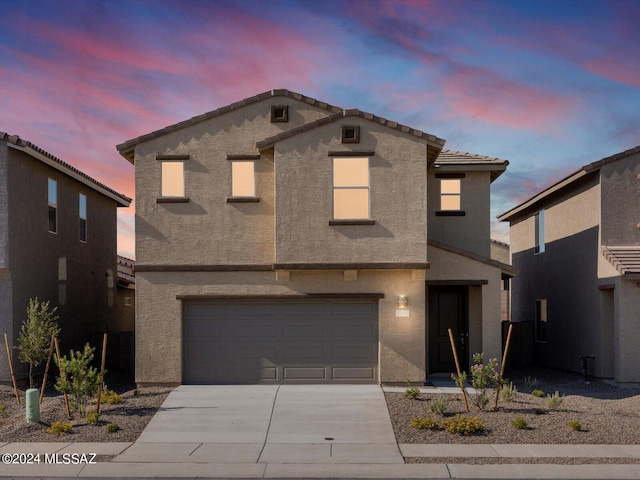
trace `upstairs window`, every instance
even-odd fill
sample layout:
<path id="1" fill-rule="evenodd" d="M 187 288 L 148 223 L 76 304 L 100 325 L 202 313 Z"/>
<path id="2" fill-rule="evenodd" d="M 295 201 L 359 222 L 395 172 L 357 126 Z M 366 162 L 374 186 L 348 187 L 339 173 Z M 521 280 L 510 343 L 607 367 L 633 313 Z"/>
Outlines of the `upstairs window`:
<path id="1" fill-rule="evenodd" d="M 48 231 L 52 233 L 57 233 L 57 182 L 54 180 L 49 178 L 48 181 Z"/>
<path id="2" fill-rule="evenodd" d="M 535 336 L 536 342 L 547 342 L 547 299 L 540 299 L 536 301 L 536 315 L 535 332 Z"/>
<path id="3" fill-rule="evenodd" d="M 231 164 L 232 186 L 231 193 L 232 197 L 255 197 L 255 162 L 251 161 L 232 161 Z"/>
<path id="4" fill-rule="evenodd" d="M 181 161 L 161 161 L 161 197 L 185 197 L 184 174 L 184 163 Z"/>
<path id="5" fill-rule="evenodd" d="M 461 179 L 440 179 L 440 185 L 441 189 L 440 208 L 441 211 L 461 211 Z"/>
<path id="6" fill-rule="evenodd" d="M 534 253 L 537 254 L 545 252 L 545 227 L 544 210 L 542 210 L 535 214 L 535 244 Z"/>
<path id="7" fill-rule="evenodd" d="M 86 243 L 87 239 L 87 198 L 84 194 L 79 194 L 79 240 Z"/>
<path id="8" fill-rule="evenodd" d="M 333 214 L 333 218 L 337 220 L 354 219 L 368 219 L 370 215 L 369 176 L 369 158 L 333 158 L 333 201 L 334 205 Z"/>

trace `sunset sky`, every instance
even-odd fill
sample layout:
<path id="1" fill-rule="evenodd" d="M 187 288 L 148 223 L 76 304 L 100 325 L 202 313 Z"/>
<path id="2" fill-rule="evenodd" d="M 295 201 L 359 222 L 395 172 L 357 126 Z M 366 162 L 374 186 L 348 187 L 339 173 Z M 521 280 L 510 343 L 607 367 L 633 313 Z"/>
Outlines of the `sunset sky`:
<path id="1" fill-rule="evenodd" d="M 640 144 L 640 0 L 518 1 L 409 0 L 303 1 L 134 1 L 0 0 L 0 131 L 21 136 L 129 197 L 134 197 L 134 168 L 116 152 L 114 145 L 267 90 L 285 88 L 345 108 L 358 108 L 447 139 L 445 147 L 510 160 L 509 170 L 493 184 L 492 215 L 494 237 L 508 242 L 508 228 L 494 217 L 583 165 Z M 119 209 L 118 250 L 123 255 L 134 258 L 134 204 L 129 209 Z"/>

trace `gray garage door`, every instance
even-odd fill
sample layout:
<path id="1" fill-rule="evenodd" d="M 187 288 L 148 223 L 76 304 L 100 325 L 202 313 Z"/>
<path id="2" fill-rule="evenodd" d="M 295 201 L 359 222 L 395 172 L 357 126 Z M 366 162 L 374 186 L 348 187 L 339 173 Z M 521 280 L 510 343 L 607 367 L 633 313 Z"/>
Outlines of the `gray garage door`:
<path id="1" fill-rule="evenodd" d="M 377 300 L 324 300 L 295 300 L 206 302 L 202 301 L 185 302 L 183 314 L 183 383 L 190 384 L 319 383 L 377 383 L 378 327 Z"/>

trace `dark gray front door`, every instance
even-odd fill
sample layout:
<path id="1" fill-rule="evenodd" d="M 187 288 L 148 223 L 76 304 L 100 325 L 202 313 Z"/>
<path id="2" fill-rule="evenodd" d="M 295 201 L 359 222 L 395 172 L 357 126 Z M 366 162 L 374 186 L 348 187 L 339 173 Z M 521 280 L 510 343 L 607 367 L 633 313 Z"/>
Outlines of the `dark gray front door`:
<path id="1" fill-rule="evenodd" d="M 428 373 L 454 373 L 456 369 L 448 332 L 448 328 L 452 329 L 461 369 L 468 370 L 467 346 L 468 342 L 468 309 L 467 305 L 468 293 L 468 286 L 429 286 L 429 305 L 428 352 L 428 364 L 426 369 Z"/>
<path id="2" fill-rule="evenodd" d="M 200 301 L 186 302 L 183 308 L 183 384 L 326 383 L 377 383 L 378 343 L 378 324 L 377 301 L 367 300 L 323 300 Z"/>

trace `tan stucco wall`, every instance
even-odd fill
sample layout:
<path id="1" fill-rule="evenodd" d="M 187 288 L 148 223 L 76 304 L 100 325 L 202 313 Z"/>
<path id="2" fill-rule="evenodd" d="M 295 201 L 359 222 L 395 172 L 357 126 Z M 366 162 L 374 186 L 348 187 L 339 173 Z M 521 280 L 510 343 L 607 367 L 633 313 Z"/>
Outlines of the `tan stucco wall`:
<path id="1" fill-rule="evenodd" d="M 164 273 L 138 272 L 136 278 L 136 382 L 141 383 L 182 383 L 182 302 L 176 295 L 280 295 L 310 293 L 383 293 L 385 297 L 379 300 L 379 357 L 380 365 L 379 378 L 381 382 L 424 381 L 425 353 L 425 301 L 424 272 L 405 270 L 373 271 L 359 270 L 357 280 L 345 281 L 343 271 L 317 272 L 291 272 L 289 282 L 277 283 L 275 272 L 234 272 Z M 407 295 L 411 316 L 407 318 L 395 318 L 398 295 Z"/>
<path id="2" fill-rule="evenodd" d="M 621 280 L 616 287 L 614 325 L 614 331 L 616 347 L 615 379 L 619 382 L 640 382 L 640 356 L 637 351 L 640 343 L 640 330 L 638 321 L 640 317 L 640 290 L 639 281 Z"/>
<path id="3" fill-rule="evenodd" d="M 434 247 L 429 247 L 429 254 L 430 268 L 427 273 L 427 281 L 464 280 L 485 280 L 489 282 L 485 285 L 479 286 L 473 286 L 469 288 L 469 354 L 483 352 L 485 359 L 496 358 L 501 361 L 502 344 L 501 329 L 501 273 L 499 269 L 478 261 Z"/>
<path id="4" fill-rule="evenodd" d="M 196 124 L 138 145 L 135 151 L 136 179 L 136 261 L 142 264 L 205 264 L 272 263 L 274 258 L 273 231 L 274 193 L 273 160 L 267 156 L 255 161 L 256 195 L 261 198 L 259 203 L 225 203 L 231 192 L 231 162 L 227 160 L 227 154 L 259 154 L 255 146 L 256 142 L 294 127 L 327 115 L 327 111 L 289 98 L 274 97 Z M 156 204 L 156 198 L 160 195 L 161 163 L 155 159 L 157 154 L 189 154 L 191 159 L 184 161 L 185 195 L 191 200 L 187 203 L 173 204 Z M 289 123 L 270 123 L 270 105 L 289 105 Z"/>
<path id="5" fill-rule="evenodd" d="M 417 138 L 359 118 L 347 117 L 341 120 L 278 143 L 275 148 L 276 182 L 276 261 L 280 263 L 411 262 L 426 262 L 426 144 Z M 328 226 L 333 214 L 333 158 L 327 154 L 331 151 L 376 151 L 369 161 L 370 193 L 370 218 L 376 221 L 376 225 L 340 226 Z M 342 125 L 360 126 L 361 140 L 359 144 L 342 144 L 340 138 Z"/>
<path id="6" fill-rule="evenodd" d="M 465 212 L 465 216 L 436 216 L 436 212 L 440 209 L 440 179 L 434 176 L 445 169 L 431 168 L 428 174 L 428 230 L 430 239 L 456 246 L 463 249 L 486 257 L 490 257 L 490 171 L 470 171 L 465 173 L 465 177 L 461 179 L 461 209 Z"/>

